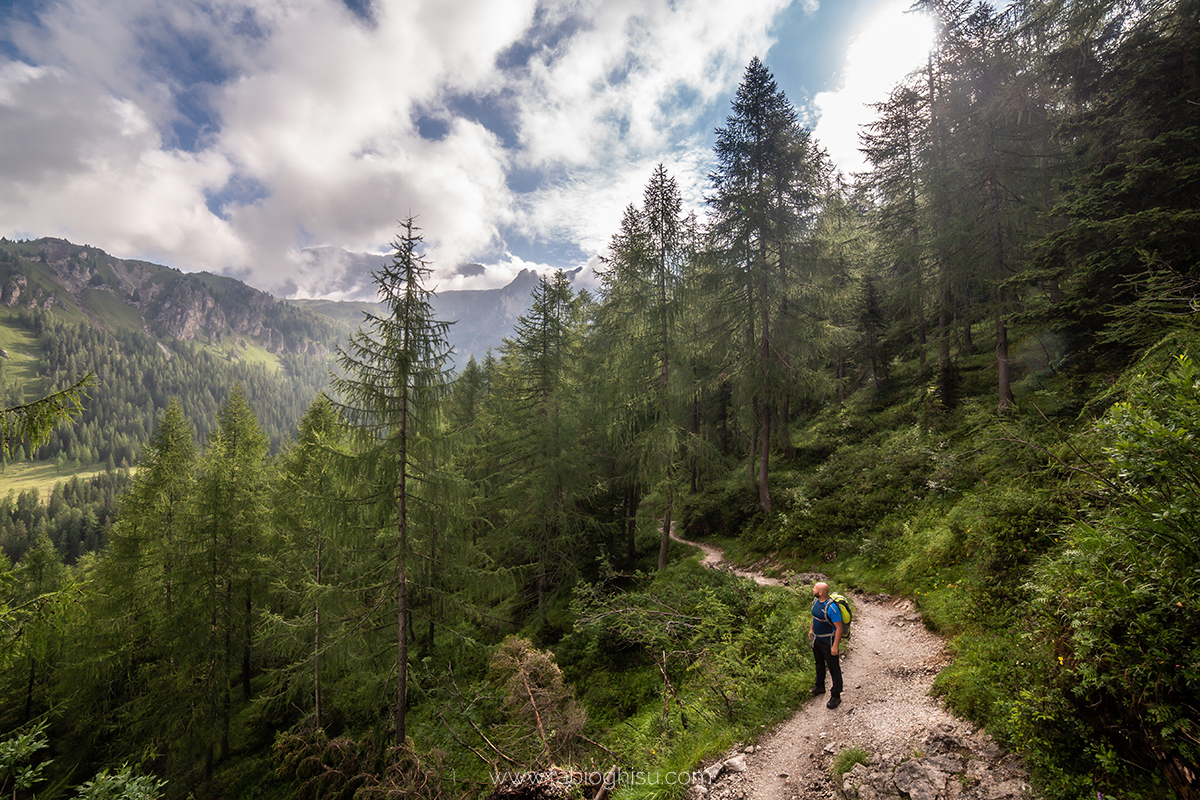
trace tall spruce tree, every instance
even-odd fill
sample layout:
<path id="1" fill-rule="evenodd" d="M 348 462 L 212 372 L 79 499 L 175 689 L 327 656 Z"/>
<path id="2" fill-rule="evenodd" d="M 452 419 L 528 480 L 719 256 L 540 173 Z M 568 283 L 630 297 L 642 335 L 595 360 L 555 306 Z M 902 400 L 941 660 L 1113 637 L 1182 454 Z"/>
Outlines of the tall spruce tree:
<path id="1" fill-rule="evenodd" d="M 717 306 L 726 318 L 724 331 L 737 337 L 730 340 L 731 354 L 755 422 L 751 462 L 757 457 L 757 483 L 760 506 L 768 513 L 772 507 L 768 478 L 772 419 L 786 391 L 787 349 L 795 342 L 780 329 L 795 311 L 789 309 L 795 267 L 800 256 L 799 243 L 816 216 L 822 182 L 827 174 L 822 155 L 798 123 L 796 112 L 757 56 L 749 63 L 724 127 L 718 129 L 715 150 L 717 169 L 709 176 L 715 193 L 707 199 L 712 208 L 711 232 L 714 246 L 720 253 L 725 275 L 716 288 L 721 295 Z"/>
<path id="2" fill-rule="evenodd" d="M 412 216 L 401 222 L 401 233 L 392 243 L 392 261 L 373 274 L 385 314 L 367 313 L 364 324 L 338 352 L 339 373 L 330 383 L 336 395 L 335 405 L 355 429 L 367 501 L 378 511 L 378 524 L 392 526 L 394 567 L 396 686 L 394 719 L 396 743 L 403 747 L 406 737 L 409 621 L 409 560 L 422 482 L 434 479 L 437 472 L 436 448 L 443 398 L 448 389 L 448 361 L 451 350 L 446 338 L 450 323 L 436 320 L 431 303 L 432 293 L 425 285 L 431 271 L 422 251 L 423 240 Z"/>

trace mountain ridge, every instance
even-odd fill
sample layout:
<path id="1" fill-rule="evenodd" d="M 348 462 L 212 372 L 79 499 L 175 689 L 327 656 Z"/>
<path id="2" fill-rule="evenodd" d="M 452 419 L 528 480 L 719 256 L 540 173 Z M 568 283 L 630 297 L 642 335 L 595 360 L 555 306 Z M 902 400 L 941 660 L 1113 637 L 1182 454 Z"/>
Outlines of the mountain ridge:
<path id="1" fill-rule="evenodd" d="M 375 311 L 379 306 L 367 300 L 283 299 L 231 277 L 204 272 L 187 272 L 146 261 L 117 258 L 98 248 L 48 237 L 21 241 L 0 239 L 0 307 L 53 309 L 76 322 L 85 318 L 100 328 L 137 328 L 155 335 L 222 346 L 230 338 L 251 340 L 275 356 L 285 352 L 328 356 L 362 320 L 363 311 Z M 452 323 L 449 338 L 460 363 L 501 345 L 520 315 L 530 307 L 530 294 L 539 279 L 535 271 L 523 270 L 506 286 L 496 289 L 456 290 L 434 293 L 434 314 Z"/>

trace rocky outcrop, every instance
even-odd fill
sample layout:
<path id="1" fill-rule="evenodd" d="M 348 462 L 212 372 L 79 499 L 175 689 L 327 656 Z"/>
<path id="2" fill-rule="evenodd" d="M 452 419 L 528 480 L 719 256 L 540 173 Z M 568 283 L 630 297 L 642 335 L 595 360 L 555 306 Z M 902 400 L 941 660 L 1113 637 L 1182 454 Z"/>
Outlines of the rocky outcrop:
<path id="1" fill-rule="evenodd" d="M 13 274 L 0 288 L 0 300 L 6 307 L 11 307 L 17 304 L 23 292 L 27 285 L 27 279 L 25 275 L 21 274 Z"/>
<path id="2" fill-rule="evenodd" d="M 76 295 L 90 283 L 97 273 L 96 258 L 100 251 L 95 251 L 85 247 L 81 248 L 64 240 L 54 239 L 44 239 L 39 249 L 45 263 L 52 270 L 60 284 L 71 294 Z"/>
<path id="3" fill-rule="evenodd" d="M 226 318 L 213 297 L 202 289 L 191 285 L 186 282 L 180 282 L 175 291 L 163 297 L 160 303 L 156 304 L 148 316 L 148 320 L 158 323 L 170 335 L 181 340 L 194 340 L 202 334 L 207 338 L 212 338 L 213 333 L 222 330 L 226 327 Z"/>
<path id="4" fill-rule="evenodd" d="M 986 733 L 964 731 L 945 724 L 926 736 L 923 750 L 916 754 L 882 754 L 874 756 L 868 764 L 857 764 L 840 778 L 839 794 L 846 800 L 1015 800 L 1032 797 L 1025 772 L 1016 759 L 1005 755 Z"/>

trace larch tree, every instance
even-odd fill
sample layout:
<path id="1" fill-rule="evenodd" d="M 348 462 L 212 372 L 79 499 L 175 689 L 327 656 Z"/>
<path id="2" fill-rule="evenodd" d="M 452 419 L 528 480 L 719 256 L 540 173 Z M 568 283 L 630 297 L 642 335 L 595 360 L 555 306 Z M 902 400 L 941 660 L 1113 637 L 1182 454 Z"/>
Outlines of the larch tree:
<path id="1" fill-rule="evenodd" d="M 211 653 L 219 648 L 210 625 L 196 623 L 209 617 L 205 600 L 210 568 L 198 545 L 195 521 L 198 457 L 192 429 L 177 398 L 170 401 L 160 418 L 129 489 L 121 496 L 118 519 L 109 531 L 107 548 L 98 558 L 88 586 L 89 610 L 77 636 L 77 649 L 62 678 L 65 717 L 74 720 L 105 720 L 105 726 L 80 725 L 80 736 L 89 730 L 125 752 L 149 746 L 164 754 L 164 772 L 173 779 L 187 779 L 197 760 L 206 757 L 215 723 L 210 711 L 214 684 L 206 679 Z"/>
<path id="2" fill-rule="evenodd" d="M 826 370 L 804 369 L 805 359 L 796 357 L 793 393 L 802 399 L 815 399 L 832 391 L 843 402 L 848 391 L 860 382 L 862 373 L 869 373 L 875 386 L 879 385 L 880 373 L 885 367 L 881 354 L 880 298 L 871 268 L 875 238 L 862 211 L 863 199 L 854 195 L 839 176 L 825 196 L 823 208 L 808 246 L 807 269 L 802 280 L 796 281 L 804 291 L 799 302 L 792 306 L 797 312 L 787 328 L 791 336 L 819 352 L 826 352 L 833 367 L 833 389 L 828 388 L 829 376 Z M 807 361 L 811 363 L 817 359 L 814 352 Z M 860 359 L 867 362 L 867 367 L 857 363 Z M 789 419 L 784 406 L 783 420 Z"/>
<path id="3" fill-rule="evenodd" d="M 211 567 L 208 597 L 211 626 L 219 638 L 209 670 L 219 710 L 221 755 L 229 754 L 229 733 L 232 708 L 231 688 L 236 674 L 244 702 L 250 700 L 255 621 L 254 596 L 261 583 L 262 553 L 268 523 L 266 459 L 268 442 L 240 386 L 235 386 L 217 414 L 217 422 L 202 456 L 197 484 L 197 529 L 201 551 Z"/>
<path id="4" fill-rule="evenodd" d="M 502 391 L 508 410 L 504 431 L 507 481 L 503 489 L 505 525 L 532 574 L 530 584 L 539 613 L 543 612 L 550 592 L 570 575 L 581 531 L 582 516 L 577 507 L 579 491 L 587 471 L 580 457 L 575 365 L 579 350 L 581 316 L 579 302 L 566 276 L 560 270 L 551 277 L 542 277 L 533 291 L 531 309 L 517 320 L 512 338 L 505 340 L 502 360 L 504 376 Z"/>
<path id="5" fill-rule="evenodd" d="M 22 684 L 19 721 L 23 726 L 33 720 L 35 709 L 40 713 L 45 707 L 45 702 L 38 702 L 39 691 L 51 676 L 56 655 L 62 648 L 62 621 L 65 616 L 63 605 L 67 600 L 62 591 L 70 581 L 67 570 L 49 535 L 43 530 L 36 537 L 33 545 L 25 554 L 15 571 L 17 605 L 30 610 L 23 617 L 19 635 L 12 644 L 13 655 L 19 654 L 24 657 L 24 664 L 2 677 L 13 677 Z"/>
<path id="6" fill-rule="evenodd" d="M 947 257 L 956 276 L 956 312 L 965 333 L 973 322 L 992 317 L 995 344 L 998 408 L 1002 411 L 1014 403 L 1009 354 L 1008 320 L 1013 304 L 1009 284 L 1024 268 L 1024 251 L 1035 226 L 1046 192 L 1041 178 L 1048 173 L 1044 162 L 1051 149 L 1048 139 L 1047 111 L 1033 70 L 1027 66 L 1031 55 L 1020 51 L 1009 17 L 982 5 L 947 29 L 939 53 L 945 110 L 955 123 L 945 137 L 950 227 L 954 233 Z"/>
<path id="7" fill-rule="evenodd" d="M 273 524 L 276 534 L 274 562 L 278 580 L 272 591 L 279 611 L 268 613 L 268 629 L 286 664 L 281 689 L 290 694 L 306 690 L 312 701 L 314 728 L 322 729 L 325 718 L 325 666 L 341 635 L 342 622 L 356 613 L 343 598 L 347 589 L 339 584 L 355 577 L 344 566 L 352 559 L 346 533 L 352 522 L 351 505 L 352 488 L 340 468 L 347 430 L 327 397 L 321 394 L 301 420 L 294 441 L 280 457 L 279 475 L 273 486 Z"/>
<path id="8" fill-rule="evenodd" d="M 659 569 L 665 568 L 674 508 L 675 483 L 686 430 L 677 418 L 678 374 L 684 336 L 679 324 L 685 307 L 684 282 L 688 264 L 694 259 L 689 250 L 688 221 L 682 213 L 682 200 L 675 180 L 660 163 L 645 187 L 642 208 L 628 207 L 619 232 L 612 238 L 609 266 L 601 275 L 605 298 L 599 309 L 615 361 L 608 365 L 607 373 L 624 387 L 617 405 L 634 411 L 629 420 L 643 419 L 646 424 L 629 437 L 628 445 L 637 453 L 638 481 L 654 488 L 662 503 Z"/>
<path id="9" fill-rule="evenodd" d="M 889 288 L 898 312 L 914 330 L 919 362 L 923 369 L 926 363 L 928 287 L 929 279 L 927 274 L 929 226 L 927 219 L 928 193 L 924 184 L 928 153 L 927 96 L 911 76 L 896 86 L 886 100 L 874 106 L 877 116 L 860 134 L 860 148 L 872 167 L 860 180 L 872 199 L 874 229 L 879 233 L 877 255 L 880 277 Z"/>
<path id="10" fill-rule="evenodd" d="M 1036 13 L 1063 16 L 1068 24 L 1049 31 L 1038 16 L 1030 14 L 1039 36 L 1057 45 L 1052 56 L 1072 67 L 1060 89 L 1071 113 L 1056 133 L 1056 139 L 1073 153 L 1072 169 L 1052 214 L 1057 227 L 1034 245 L 1030 278 L 1055 289 L 1035 315 L 1073 345 L 1077 358 L 1097 362 L 1132 352 L 1155 341 L 1176 324 L 1195 317 L 1195 300 L 1200 284 L 1196 269 L 1200 223 L 1200 192 L 1196 177 L 1200 172 L 1200 128 L 1196 124 L 1200 95 L 1194 56 L 1200 44 L 1200 4 L 1194 0 L 1153 3 L 1036 3 Z"/>
<path id="11" fill-rule="evenodd" d="M 587 362 L 582 374 L 590 387 L 586 393 L 598 417 L 605 419 L 603 457 L 596 466 L 606 475 L 606 482 L 617 501 L 619 519 L 625 544 L 624 559 L 628 564 L 634 561 L 637 519 L 645 487 L 634 442 L 649 423 L 644 400 L 648 394 L 648 383 L 653 367 L 644 347 L 637 346 L 646 339 L 645 332 L 637 326 L 644 321 L 649 290 L 638 270 L 644 264 L 650 247 L 645 214 L 632 202 L 625 210 L 620 227 L 610 240 L 608 255 L 604 257 L 605 266 L 597 271 L 601 284 L 600 295 L 583 355 Z M 611 553 L 616 554 L 615 540 L 607 547 Z"/>
<path id="12" fill-rule="evenodd" d="M 70 386 L 29 403 L 20 402 L 0 409 L 0 455 L 7 459 L 20 447 L 31 453 L 44 443 L 54 427 L 63 421 L 77 417 L 83 412 L 83 401 L 87 396 L 87 388 L 95 382 L 93 373 L 89 372 Z"/>

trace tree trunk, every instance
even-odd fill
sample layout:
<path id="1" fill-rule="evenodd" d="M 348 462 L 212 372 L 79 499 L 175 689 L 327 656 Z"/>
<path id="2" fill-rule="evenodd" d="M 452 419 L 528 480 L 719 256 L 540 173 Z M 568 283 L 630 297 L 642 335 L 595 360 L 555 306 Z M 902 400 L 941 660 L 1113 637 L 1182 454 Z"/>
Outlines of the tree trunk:
<path id="1" fill-rule="evenodd" d="M 317 729 L 322 729 L 323 708 L 321 664 L 322 656 L 322 629 L 321 625 L 320 590 L 322 583 L 322 561 L 323 539 L 318 538 L 316 557 L 316 572 L 315 576 L 318 593 L 314 611 L 314 625 L 315 629 L 314 644 L 314 702 L 315 724 Z"/>
<path id="2" fill-rule="evenodd" d="M 784 458 L 790 461 L 795 459 L 796 449 L 790 435 L 790 399 L 785 397 L 782 404 L 781 413 L 781 425 L 782 449 Z"/>
<path id="3" fill-rule="evenodd" d="M 699 461 L 694 451 L 690 454 L 689 472 L 690 470 L 690 493 L 695 496 L 699 491 Z M 692 422 L 691 431 L 694 442 L 699 440 L 700 426 L 700 406 L 698 392 L 694 392 L 692 404 Z"/>
<path id="4" fill-rule="evenodd" d="M 408 607 L 406 577 L 407 525 L 406 498 L 408 396 L 405 390 L 401 395 L 400 426 L 400 447 L 398 457 L 399 473 L 397 477 L 397 542 L 396 567 L 397 637 L 396 644 L 397 674 L 397 689 L 395 709 L 395 733 L 397 746 L 403 747 L 406 740 L 408 627 Z"/>
<path id="5" fill-rule="evenodd" d="M 996 314 L 995 320 L 996 353 L 998 373 L 998 411 L 1003 411 L 1013 405 L 1014 399 L 1012 392 L 1007 331 L 1004 316 L 1004 304 L 1005 298 L 1003 283 L 1005 279 L 1004 232 L 1000 217 L 1002 200 L 994 166 L 989 177 L 990 209 L 993 215 L 993 238 L 995 297 Z M 996 150 L 990 136 L 988 140 L 989 158 L 996 158 Z"/>
<path id="6" fill-rule="evenodd" d="M 658 561 L 658 570 L 666 569 L 670 540 L 670 535 L 672 520 L 672 511 L 670 499 L 668 501 L 664 515 L 660 541 L 660 547 Z"/>
<path id="7" fill-rule="evenodd" d="M 1003 411 L 1015 404 L 1013 394 L 1012 395 L 1007 333 L 1001 306 L 997 304 L 996 315 L 996 352 L 998 371 L 998 383 L 999 397 L 998 410 Z"/>
<path id="8" fill-rule="evenodd" d="M 772 510 L 769 489 L 769 462 L 770 440 L 770 408 L 768 402 L 764 399 L 760 403 L 761 415 L 759 442 L 759 465 L 758 484 L 760 505 L 765 513 L 769 514 Z"/>
<path id="9" fill-rule="evenodd" d="M 247 583 L 245 597 L 244 644 L 242 656 L 241 675 L 243 702 L 249 702 L 251 695 L 251 657 L 253 632 L 252 627 L 252 586 L 251 579 L 247 578 Z"/>
<path id="10" fill-rule="evenodd" d="M 36 667 L 37 663 L 36 659 L 31 656 L 29 659 L 29 670 L 25 703 L 22 724 L 28 723 L 32 717 L 32 713 L 34 690 L 36 679 Z"/>
<path id="11" fill-rule="evenodd" d="M 636 543 L 637 513 L 640 502 L 640 498 L 636 482 L 631 482 L 626 494 L 626 553 L 627 565 L 632 566 L 636 561 Z"/>
<path id="12" fill-rule="evenodd" d="M 437 608 L 436 607 L 438 597 L 437 592 L 437 560 L 436 562 L 438 528 L 436 522 L 431 526 L 431 534 L 429 569 L 429 581 L 428 586 L 429 596 L 428 627 L 428 645 L 431 653 L 434 645 Z"/>
<path id="13" fill-rule="evenodd" d="M 217 677 L 222 706 L 221 711 L 221 745 L 220 756 L 222 760 L 228 759 L 230 746 L 231 690 L 230 683 L 232 660 L 232 630 L 233 584 L 232 575 L 226 578 L 223 627 L 223 660 L 221 673 Z M 233 543 L 228 543 L 231 552 Z"/>
<path id="14" fill-rule="evenodd" d="M 760 505 L 765 513 L 771 513 L 771 501 L 769 491 L 770 419 L 771 411 L 769 399 L 771 348 L 770 316 L 770 305 L 765 285 L 761 293 L 761 312 L 760 367 L 762 384 L 759 389 L 760 397 L 760 428 L 758 440 L 759 452 L 758 478 L 757 480 Z M 762 270 L 767 270 L 767 256 L 764 243 L 762 256 Z"/>

